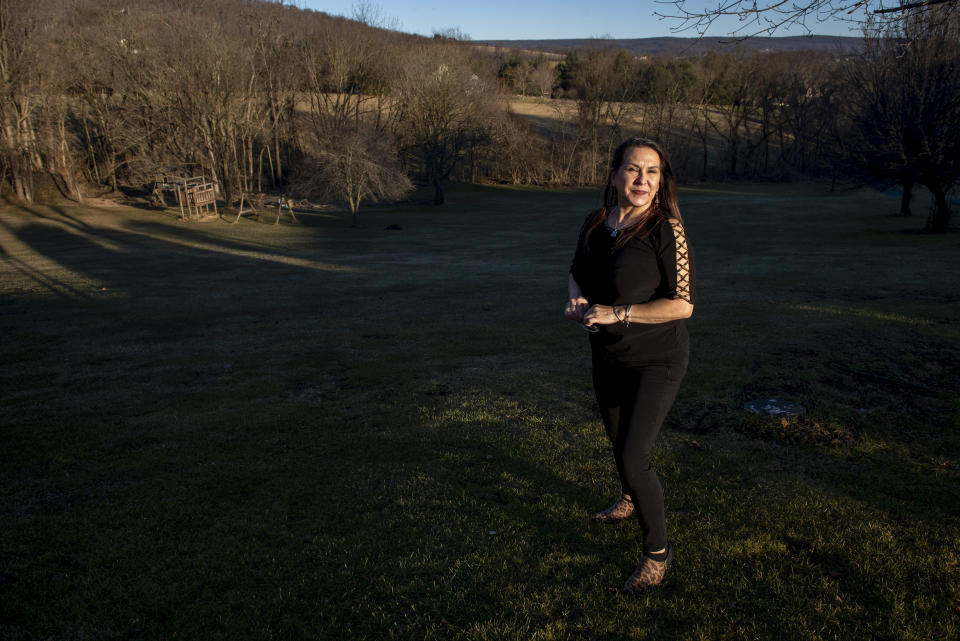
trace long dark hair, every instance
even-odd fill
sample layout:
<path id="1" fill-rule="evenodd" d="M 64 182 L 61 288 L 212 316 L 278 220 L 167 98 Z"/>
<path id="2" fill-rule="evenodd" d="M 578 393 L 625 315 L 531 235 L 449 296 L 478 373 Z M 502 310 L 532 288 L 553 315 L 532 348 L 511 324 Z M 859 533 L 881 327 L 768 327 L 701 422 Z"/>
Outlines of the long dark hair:
<path id="1" fill-rule="evenodd" d="M 603 224 L 610 209 L 619 204 L 617 191 L 612 182 L 614 173 L 620 168 L 627 149 L 638 147 L 646 147 L 656 151 L 660 160 L 660 182 L 657 194 L 657 204 L 649 207 L 640 222 L 626 229 L 615 239 L 614 248 L 622 247 L 635 237 L 643 237 L 658 227 L 665 219 L 672 218 L 683 221 L 678 206 L 675 175 L 668 157 L 660 145 L 653 140 L 641 137 L 632 137 L 621 143 L 614 152 L 610 165 L 605 187 L 602 193 L 602 202 L 601 207 L 592 212 L 585 223 L 584 248 L 586 249 L 591 233 L 599 226 Z"/>

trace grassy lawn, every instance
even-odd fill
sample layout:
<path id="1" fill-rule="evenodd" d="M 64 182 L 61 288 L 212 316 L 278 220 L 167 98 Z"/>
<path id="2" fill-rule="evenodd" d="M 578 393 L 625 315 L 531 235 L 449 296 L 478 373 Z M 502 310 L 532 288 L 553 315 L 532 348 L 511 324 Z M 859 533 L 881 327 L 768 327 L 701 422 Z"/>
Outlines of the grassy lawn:
<path id="1" fill-rule="evenodd" d="M 592 192 L 458 186 L 443 207 L 361 210 L 361 228 L 350 229 L 346 213 L 297 213 L 302 225 L 183 223 L 169 212 L 65 206 L 0 209 L 0 639 L 777 639 L 946 639 L 960 635 L 960 235 L 918 235 L 923 220 L 894 217 L 897 199 L 867 192 L 826 193 L 821 187 L 741 186 L 687 188 L 680 195 L 699 275 L 690 371 L 659 442 L 655 462 L 664 484 L 676 563 L 662 588 L 635 599 L 617 592 L 641 554 L 637 525 L 595 526 L 587 517 L 614 499 L 617 479 L 589 386 L 587 335 L 562 317 L 568 263 L 579 225 L 597 195 Z M 742 404 L 755 398 L 783 398 L 806 406 L 803 418 L 787 420 L 748 414 Z"/>

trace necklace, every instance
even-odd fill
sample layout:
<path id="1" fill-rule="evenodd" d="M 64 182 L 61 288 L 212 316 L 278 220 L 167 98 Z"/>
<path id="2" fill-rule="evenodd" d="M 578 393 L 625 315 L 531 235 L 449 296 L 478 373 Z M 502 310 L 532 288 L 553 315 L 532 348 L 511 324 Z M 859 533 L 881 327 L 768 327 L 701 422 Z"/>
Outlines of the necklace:
<path id="1" fill-rule="evenodd" d="M 631 223 L 627 225 L 620 227 L 615 227 L 610 225 L 605 218 L 604 222 L 604 226 L 610 231 L 610 237 L 615 238 L 623 231 L 628 228 L 633 226 L 637 221 Z"/>
<path id="2" fill-rule="evenodd" d="M 610 232 L 610 237 L 615 238 L 622 232 L 637 225 L 647 218 L 649 211 L 649 208 L 638 215 L 634 215 L 632 220 L 626 224 L 615 226 L 611 226 L 608 222 L 609 216 L 605 218 L 603 224 Z"/>

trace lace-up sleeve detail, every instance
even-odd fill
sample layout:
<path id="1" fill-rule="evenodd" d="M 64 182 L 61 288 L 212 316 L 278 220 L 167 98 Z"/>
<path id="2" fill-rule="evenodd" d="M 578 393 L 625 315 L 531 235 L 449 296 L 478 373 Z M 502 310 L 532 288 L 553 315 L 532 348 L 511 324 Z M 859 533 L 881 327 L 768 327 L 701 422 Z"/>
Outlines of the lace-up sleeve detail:
<path id="1" fill-rule="evenodd" d="M 675 294 L 671 297 L 693 304 L 693 275 L 692 258 L 682 221 L 670 218 L 669 223 L 672 228 L 675 244 L 675 259 L 676 279 Z"/>

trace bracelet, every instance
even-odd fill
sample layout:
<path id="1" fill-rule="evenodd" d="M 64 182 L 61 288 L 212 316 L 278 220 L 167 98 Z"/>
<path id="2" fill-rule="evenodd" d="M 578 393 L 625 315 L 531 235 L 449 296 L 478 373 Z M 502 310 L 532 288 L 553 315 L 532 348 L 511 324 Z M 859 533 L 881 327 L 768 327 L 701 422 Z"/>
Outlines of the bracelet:
<path id="1" fill-rule="evenodd" d="M 624 322 L 626 326 L 630 326 L 629 316 L 630 314 L 631 304 L 627 304 L 625 308 L 624 315 Z"/>
<path id="2" fill-rule="evenodd" d="M 626 324 L 625 318 L 621 318 L 617 312 L 617 307 L 618 306 L 614 305 L 612 306 L 611 307 L 612 311 L 615 317 L 618 322 Z"/>

